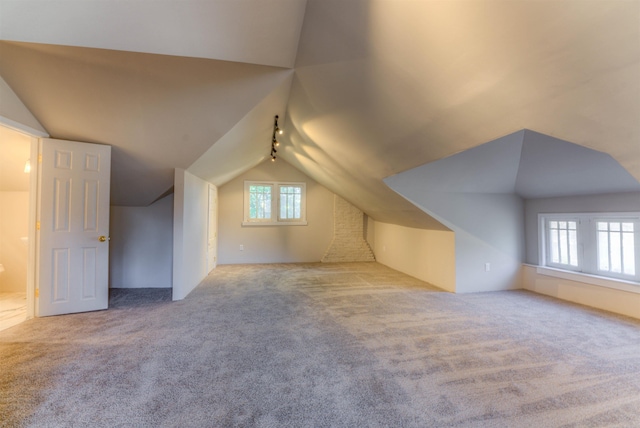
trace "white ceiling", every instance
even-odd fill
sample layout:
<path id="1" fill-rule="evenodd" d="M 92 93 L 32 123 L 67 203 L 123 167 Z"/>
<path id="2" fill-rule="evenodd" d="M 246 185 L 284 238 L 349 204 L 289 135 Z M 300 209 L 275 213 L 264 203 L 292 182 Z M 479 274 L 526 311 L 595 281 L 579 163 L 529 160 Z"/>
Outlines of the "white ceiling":
<path id="1" fill-rule="evenodd" d="M 1 0 L 0 5 L 0 36 L 4 40 L 51 44 L 214 59 L 284 67 L 293 67 L 300 31 L 305 9 L 306 0 L 180 0 L 128 1 L 94 0 Z"/>
<path id="2" fill-rule="evenodd" d="M 267 157 L 270 147 L 270 129 L 275 113 L 280 115 L 287 130 L 279 156 L 377 219 L 412 226 L 440 228 L 439 224 L 386 186 L 383 178 L 453 155 L 526 128 L 611 155 L 635 180 L 640 177 L 640 2 L 621 0 L 506 1 L 288 0 L 134 1 L 0 0 L 0 63 L 0 74 L 52 137 L 113 144 L 114 204 L 147 205 L 170 187 L 173 167 L 185 168 L 219 185 Z"/>

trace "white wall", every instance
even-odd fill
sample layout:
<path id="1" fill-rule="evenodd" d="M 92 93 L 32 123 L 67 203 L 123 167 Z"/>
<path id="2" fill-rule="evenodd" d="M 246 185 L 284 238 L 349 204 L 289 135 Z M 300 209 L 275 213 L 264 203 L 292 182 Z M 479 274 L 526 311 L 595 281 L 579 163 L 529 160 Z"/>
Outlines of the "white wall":
<path id="1" fill-rule="evenodd" d="M 219 188 L 219 244 L 218 259 L 220 264 L 270 263 L 319 262 L 328 248 L 333 236 L 333 193 L 281 159 L 275 162 L 266 161 Z M 243 204 L 244 180 L 306 182 L 307 226 L 242 226 L 243 214 Z M 243 252 L 239 250 L 241 244 L 244 248 Z"/>
<path id="2" fill-rule="evenodd" d="M 27 286 L 28 244 L 26 239 L 28 235 L 29 203 L 29 192 L 15 191 L 1 191 L 0 196 L 0 262 L 4 267 L 5 271 L 0 273 L 0 292 L 26 292 Z"/>
<path id="3" fill-rule="evenodd" d="M 526 262 L 535 265 L 539 265 L 538 238 L 539 231 L 538 214 L 543 213 L 578 213 L 601 212 L 636 212 L 640 211 L 640 193 L 620 193 L 614 194 L 592 195 L 537 199 L 529 199 L 525 201 L 525 220 L 526 252 Z"/>
<path id="4" fill-rule="evenodd" d="M 565 279 L 539 274 L 536 267 L 525 265 L 523 269 L 523 284 L 525 289 L 564 300 L 612 312 L 640 319 L 640 293 L 636 293 L 609 288 L 572 280 Z"/>
<path id="5" fill-rule="evenodd" d="M 173 240 L 173 195 L 170 195 L 146 207 L 134 207 L 112 206 L 110 216 L 110 288 L 172 288 Z"/>
<path id="6" fill-rule="evenodd" d="M 25 131 L 31 135 L 42 137 L 47 137 L 48 135 L 46 131 L 38 121 L 26 107 L 7 83 L 0 77 L 0 123 L 2 123 L 10 128 Z"/>
<path id="7" fill-rule="evenodd" d="M 209 183 L 181 169 L 176 169 L 174 182 L 173 265 L 173 300 L 182 300 L 209 274 L 207 267 L 208 209 L 208 193 Z"/>
<path id="8" fill-rule="evenodd" d="M 444 290 L 452 292 L 456 291 L 456 262 L 454 233 L 450 231 L 441 231 L 417 229 L 369 220 L 368 223 L 373 223 L 374 234 L 368 233 L 369 238 L 373 243 L 376 260 L 380 263 L 429 283 Z"/>

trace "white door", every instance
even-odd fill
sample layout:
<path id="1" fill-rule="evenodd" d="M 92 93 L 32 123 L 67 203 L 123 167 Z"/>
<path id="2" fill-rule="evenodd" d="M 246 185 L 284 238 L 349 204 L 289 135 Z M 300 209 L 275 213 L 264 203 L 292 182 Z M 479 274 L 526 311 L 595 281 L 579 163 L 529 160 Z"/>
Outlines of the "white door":
<path id="1" fill-rule="evenodd" d="M 208 210 L 208 236 L 207 259 L 207 267 L 209 272 L 216 267 L 217 261 L 217 189 L 214 185 L 209 185 Z"/>
<path id="2" fill-rule="evenodd" d="M 45 316 L 107 309 L 108 303 L 109 207 L 111 146 L 49 139 L 43 139 L 41 149 L 40 181 L 38 202 L 39 236 L 36 312 L 37 316 Z"/>

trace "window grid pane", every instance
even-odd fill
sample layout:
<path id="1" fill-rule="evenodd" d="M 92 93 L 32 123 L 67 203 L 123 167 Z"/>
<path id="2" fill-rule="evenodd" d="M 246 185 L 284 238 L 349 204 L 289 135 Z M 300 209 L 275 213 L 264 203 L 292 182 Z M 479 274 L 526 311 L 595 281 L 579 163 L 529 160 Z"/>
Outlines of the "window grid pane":
<path id="1" fill-rule="evenodd" d="M 565 230 L 560 230 L 560 263 L 563 264 L 568 264 L 568 246 L 567 231 Z"/>
<path id="2" fill-rule="evenodd" d="M 578 250 L 577 227 L 577 221 L 549 221 L 548 226 L 549 237 L 550 263 L 560 264 L 569 266 L 578 267 Z"/>
<path id="3" fill-rule="evenodd" d="M 634 224 L 631 222 L 622 222 L 618 221 L 606 222 L 597 222 L 598 238 L 598 271 L 607 272 L 635 276 L 636 272 L 635 259 L 635 247 Z"/>
<path id="4" fill-rule="evenodd" d="M 551 261 L 554 263 L 559 263 L 559 252 L 558 250 L 559 246 L 558 233 L 557 229 L 552 229 L 549 231 L 550 237 L 550 245 Z"/>
<path id="5" fill-rule="evenodd" d="M 301 196 L 302 190 L 301 186 L 280 186 L 280 218 L 286 220 L 296 220 L 301 219 Z"/>
<path id="6" fill-rule="evenodd" d="M 602 271 L 609 271 L 609 265 L 610 267 L 609 258 L 609 246 L 608 233 L 605 231 L 598 231 L 598 269 Z"/>
<path id="7" fill-rule="evenodd" d="M 577 230 L 569 230 L 569 253 L 570 265 L 578 267 L 578 251 Z"/>
<path id="8" fill-rule="evenodd" d="M 249 188 L 249 215 L 250 219 L 257 219 L 262 220 L 271 218 L 271 186 L 265 185 L 251 185 Z"/>
<path id="9" fill-rule="evenodd" d="M 623 241 L 622 245 L 623 249 L 623 256 L 622 263 L 624 267 L 623 273 L 629 275 L 636 275 L 635 262 L 635 258 L 634 237 L 633 230 L 629 233 L 623 233 Z"/>

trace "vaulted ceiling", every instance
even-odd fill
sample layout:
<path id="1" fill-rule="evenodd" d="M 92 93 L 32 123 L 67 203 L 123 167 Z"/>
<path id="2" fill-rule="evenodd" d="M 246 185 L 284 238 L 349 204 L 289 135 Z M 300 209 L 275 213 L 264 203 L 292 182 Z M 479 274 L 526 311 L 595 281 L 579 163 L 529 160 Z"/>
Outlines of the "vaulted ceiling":
<path id="1" fill-rule="evenodd" d="M 526 128 L 611 155 L 636 179 L 640 179 L 640 2 L 621 0 L 498 1 L 298 0 L 121 1 L 99 0 L 0 0 L 0 75 L 52 137 L 113 145 L 112 204 L 147 205 L 172 186 L 173 168 L 183 168 L 219 186 L 269 157 L 273 116 L 279 113 L 285 132 L 277 155 L 380 221 L 437 229 L 444 227 L 386 186 L 384 178 L 455 154 Z"/>

